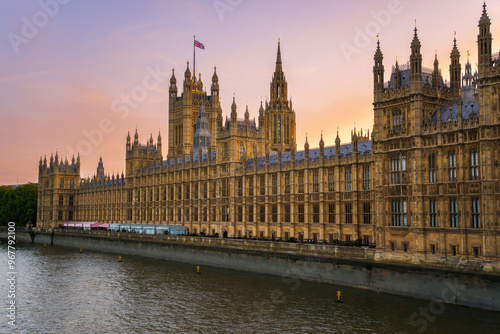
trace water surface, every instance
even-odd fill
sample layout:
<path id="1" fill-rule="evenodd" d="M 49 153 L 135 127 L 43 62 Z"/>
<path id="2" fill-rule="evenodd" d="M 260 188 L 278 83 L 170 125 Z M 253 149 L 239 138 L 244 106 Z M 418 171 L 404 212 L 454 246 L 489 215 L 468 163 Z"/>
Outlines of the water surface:
<path id="1" fill-rule="evenodd" d="M 401 297 L 346 287 L 297 280 L 274 276 L 203 266 L 198 276 L 195 265 L 123 255 L 123 262 L 117 262 L 118 255 L 84 250 L 82 254 L 76 249 L 53 246 L 22 244 L 17 245 L 16 261 L 18 268 L 16 287 L 17 325 L 13 330 L 7 323 L 7 247 L 3 239 L 0 256 L 2 307 L 0 333 L 33 333 L 472 333 L 497 333 L 500 328 L 500 313 Z M 343 303 L 335 303 L 337 290 L 341 290 Z"/>

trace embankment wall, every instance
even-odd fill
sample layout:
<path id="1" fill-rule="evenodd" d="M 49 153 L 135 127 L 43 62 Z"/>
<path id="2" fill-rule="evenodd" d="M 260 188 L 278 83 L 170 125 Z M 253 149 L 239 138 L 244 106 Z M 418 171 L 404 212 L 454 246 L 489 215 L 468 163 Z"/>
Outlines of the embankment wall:
<path id="1" fill-rule="evenodd" d="M 55 245 L 115 253 L 119 255 L 135 255 L 184 262 L 202 266 L 207 265 L 301 279 L 368 289 L 375 291 L 492 310 L 500 311 L 500 276 L 497 272 L 489 273 L 426 267 L 407 264 L 386 263 L 374 260 L 374 250 L 369 248 L 337 247 L 329 245 L 293 243 L 250 240 L 193 237 L 189 236 L 157 236 L 125 233 L 99 232 L 60 232 L 54 234 L 35 232 L 35 243 L 46 243 L 48 247 L 52 240 Z M 32 242 L 29 234 L 25 231 L 16 233 L 16 238 L 23 242 Z M 6 238 L 6 232 L 0 232 L 0 237 Z"/>

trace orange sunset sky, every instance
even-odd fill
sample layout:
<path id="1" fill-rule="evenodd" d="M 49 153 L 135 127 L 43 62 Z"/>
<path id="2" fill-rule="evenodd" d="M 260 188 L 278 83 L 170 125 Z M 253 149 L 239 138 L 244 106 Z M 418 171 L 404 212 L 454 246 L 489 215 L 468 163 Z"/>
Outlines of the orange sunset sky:
<path id="1" fill-rule="evenodd" d="M 333 145 L 338 125 L 342 142 L 349 142 L 352 127 L 372 130 L 372 67 L 377 38 L 379 33 L 387 80 L 397 57 L 400 64 L 408 62 L 415 18 L 422 47 L 423 66 L 432 67 L 436 51 L 444 79 L 449 79 L 450 54 L 455 31 L 463 70 L 469 49 L 473 69 L 477 58 L 477 24 L 483 8 L 483 0 L 413 1 L 391 0 L 327 1 L 200 0 L 174 1 L 147 0 L 139 1 L 2 0 L 0 4 L 0 160 L 0 184 L 37 182 L 39 157 L 59 151 L 59 157 L 70 157 L 79 150 L 82 162 L 81 177 L 95 174 L 99 156 L 102 155 L 106 172 L 121 172 L 125 166 L 125 147 L 127 132 L 138 129 L 140 141 L 145 142 L 152 132 L 155 142 L 160 128 L 163 139 L 163 156 L 167 155 L 168 121 L 168 86 L 173 67 L 180 86 L 187 60 L 193 62 L 193 34 L 207 49 L 196 51 L 196 73 L 200 72 L 205 88 L 209 87 L 214 65 L 217 66 L 224 117 L 229 114 L 234 91 L 240 118 L 248 104 L 251 117 L 257 117 L 260 101 L 268 96 L 276 57 L 277 39 L 281 40 L 283 66 L 288 82 L 288 91 L 296 112 L 298 149 L 302 150 L 307 132 L 311 147 L 317 147 L 322 129 L 326 145 Z M 144 98 L 130 106 L 128 114 L 117 112 L 116 103 L 143 83 L 144 77 L 154 70 L 157 74 L 157 81 Z M 500 52 L 500 1 L 487 1 L 487 11 L 492 22 L 493 52 Z M 98 129 L 107 122 L 105 132 Z"/>

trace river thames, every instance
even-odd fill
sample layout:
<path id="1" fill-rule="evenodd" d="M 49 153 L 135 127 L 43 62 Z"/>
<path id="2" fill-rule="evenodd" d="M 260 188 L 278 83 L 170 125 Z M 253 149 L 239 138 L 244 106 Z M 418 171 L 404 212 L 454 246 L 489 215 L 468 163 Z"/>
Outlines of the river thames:
<path id="1" fill-rule="evenodd" d="M 9 290 L 6 242 L 2 240 L 0 268 L 2 272 L 0 290 L 3 295 L 0 333 L 301 333 L 496 333 L 500 327 L 500 313 L 389 295 L 364 290 L 292 279 L 205 266 L 200 268 L 202 274 L 196 274 L 196 265 L 130 256 L 123 256 L 123 262 L 118 262 L 118 255 L 105 253 L 53 246 L 19 244 L 16 248 L 16 327 L 9 325 L 7 295 Z M 343 303 L 335 303 L 339 289 Z"/>

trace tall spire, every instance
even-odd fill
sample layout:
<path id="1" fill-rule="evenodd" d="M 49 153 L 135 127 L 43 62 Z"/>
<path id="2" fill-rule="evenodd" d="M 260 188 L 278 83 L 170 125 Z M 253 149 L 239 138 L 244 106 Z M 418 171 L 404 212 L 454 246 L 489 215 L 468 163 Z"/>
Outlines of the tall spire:
<path id="1" fill-rule="evenodd" d="M 98 163 L 97 172 L 97 177 L 99 177 L 101 179 L 105 178 L 104 177 L 104 169 L 103 164 L 102 157 L 101 155 Z"/>
<path id="2" fill-rule="evenodd" d="M 382 92 L 384 88 L 384 72 L 383 59 L 383 55 L 380 48 L 380 43 L 379 36 L 377 33 L 377 46 L 376 51 L 374 57 L 374 65 L 373 69 L 374 79 L 374 91 L 375 93 L 380 92 Z"/>
<path id="3" fill-rule="evenodd" d="M 232 112 L 236 113 L 236 108 L 235 97 L 235 93 L 233 93 L 233 99 L 231 107 L 232 113 L 234 113 Z"/>
<path id="4" fill-rule="evenodd" d="M 417 91 L 421 90 L 422 86 L 421 81 L 422 83 L 422 56 L 420 51 L 421 45 L 419 40 L 417 30 L 416 21 L 415 19 L 415 23 L 414 36 L 411 45 L 410 68 L 411 77 L 411 81 L 410 85 L 413 92 L 417 92 Z"/>
<path id="5" fill-rule="evenodd" d="M 340 157 L 340 153 L 341 147 L 340 148 L 341 141 L 339 135 L 339 128 L 337 125 L 337 135 L 335 141 L 335 151 L 336 157 Z"/>
<path id="6" fill-rule="evenodd" d="M 382 53 L 380 47 L 380 43 L 379 36 L 377 33 L 377 46 L 375 55 L 376 57 L 378 56 L 382 56 Z"/>
<path id="7" fill-rule="evenodd" d="M 214 66 L 214 70 L 212 78 L 211 91 L 212 101 L 211 99 L 214 109 L 216 109 L 219 105 L 219 89 L 218 76 L 216 70 L 216 66 Z"/>
<path id="8" fill-rule="evenodd" d="M 245 118 L 247 121 L 249 119 L 249 115 L 248 104 L 246 105 Z"/>
<path id="9" fill-rule="evenodd" d="M 261 97 L 261 102 L 260 104 L 258 120 L 259 122 L 259 132 L 263 133 L 265 128 L 265 112 L 263 106 L 262 98 Z"/>
<path id="10" fill-rule="evenodd" d="M 131 149 L 131 140 L 130 133 L 128 130 L 128 134 L 126 140 L 126 147 L 127 151 Z"/>
<path id="11" fill-rule="evenodd" d="M 160 128 L 159 131 L 157 139 L 157 151 L 161 158 L 162 152 L 161 154 L 162 150 L 162 139 L 160 131 Z"/>
<path id="12" fill-rule="evenodd" d="M 484 0 L 483 6 L 483 10 L 481 18 L 479 22 L 480 26 L 482 24 L 490 24 L 491 22 L 488 16 L 486 8 L 486 3 Z"/>
<path id="13" fill-rule="evenodd" d="M 417 30 L 416 21 L 415 19 L 415 23 L 414 34 L 413 39 L 411 44 L 412 52 L 420 53 L 420 47 L 421 45 L 419 40 Z"/>
<path id="14" fill-rule="evenodd" d="M 452 51 L 452 55 L 456 55 L 458 54 L 459 56 L 459 52 L 457 47 L 456 32 L 454 32 L 454 38 Z"/>
<path id="15" fill-rule="evenodd" d="M 461 84 L 460 86 L 461 78 L 461 74 L 460 53 L 457 48 L 456 37 L 456 31 L 455 33 L 454 42 L 452 50 L 450 56 L 451 61 L 450 68 L 450 87 L 452 92 L 454 96 L 458 96 L 460 92 Z"/>
<path id="16" fill-rule="evenodd" d="M 276 67 L 275 72 L 282 72 L 282 62 L 281 57 L 280 44 L 280 40 L 278 37 L 278 45 L 277 54 Z"/>
<path id="17" fill-rule="evenodd" d="M 432 82 L 432 86 L 437 89 L 440 83 L 439 76 L 439 62 L 437 56 L 437 50 L 435 50 L 434 70 L 433 73 Z"/>
<path id="18" fill-rule="evenodd" d="M 231 129 L 233 129 L 233 127 L 237 129 L 237 107 L 235 101 L 235 96 L 233 93 L 233 101 L 231 107 Z"/>
<path id="19" fill-rule="evenodd" d="M 276 67 L 271 84 L 271 103 L 276 102 L 279 100 L 282 105 L 286 102 L 287 98 L 287 84 L 284 73 L 283 74 L 281 55 L 280 45 L 280 41 L 278 39 L 278 49 L 277 54 Z"/>
<path id="20" fill-rule="evenodd" d="M 288 100 L 287 83 L 282 67 L 281 50 L 280 42 L 278 39 L 278 45 L 276 65 L 276 69 L 273 75 L 270 87 L 270 99 L 269 104 L 266 100 L 265 114 L 264 115 L 265 119 L 264 126 L 265 140 L 268 145 L 272 145 L 271 150 L 275 150 L 288 151 L 291 143 L 295 146 L 295 114 L 292 109 L 290 101 Z M 259 127 L 262 127 L 261 118 L 259 112 Z"/>

